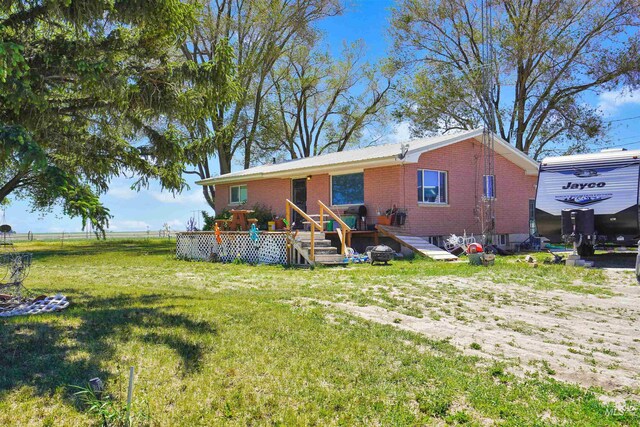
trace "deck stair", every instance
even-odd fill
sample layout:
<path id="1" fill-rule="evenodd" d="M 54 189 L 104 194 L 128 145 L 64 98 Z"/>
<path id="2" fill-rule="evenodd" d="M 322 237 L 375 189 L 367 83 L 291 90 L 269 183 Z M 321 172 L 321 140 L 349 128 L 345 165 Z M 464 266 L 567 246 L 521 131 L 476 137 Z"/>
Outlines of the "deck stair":
<path id="1" fill-rule="evenodd" d="M 337 265 L 344 265 L 348 263 L 344 261 L 344 255 L 340 254 L 338 250 L 335 246 L 331 246 L 331 240 L 326 239 L 324 233 L 320 233 L 316 232 L 314 238 L 314 243 L 315 260 L 311 261 L 310 251 L 311 249 L 311 232 L 300 231 L 297 235 L 294 240 L 293 244 L 296 249 L 308 264 Z"/>
<path id="2" fill-rule="evenodd" d="M 291 223 L 292 213 L 296 212 L 302 219 L 302 223 L 309 226 L 310 232 L 291 231 L 289 242 L 291 246 L 289 254 L 289 259 L 292 264 L 299 264 L 345 265 L 349 263 L 346 261 L 347 247 L 350 243 L 351 230 L 343 220 L 322 202 L 318 200 L 319 213 L 318 218 L 319 222 L 288 199 L 286 199 L 286 223 L 288 228 Z M 326 223 L 325 217 L 330 217 L 338 223 L 339 227 L 338 234 L 340 242 L 340 249 L 331 246 L 331 241 L 326 239 L 324 232 Z"/>
<path id="3" fill-rule="evenodd" d="M 435 260 L 450 261 L 458 260 L 458 257 L 430 243 L 426 240 L 420 237 L 409 235 L 406 230 L 397 227 L 378 225 L 375 227 L 384 235 L 391 238 L 406 247 L 419 254 Z"/>
<path id="4" fill-rule="evenodd" d="M 344 261 L 344 255 L 340 254 L 337 247 L 331 246 L 331 241 L 325 238 L 324 233 L 316 232 L 314 238 L 314 243 L 315 261 L 311 260 L 310 252 L 311 244 L 311 232 L 298 232 L 293 241 L 294 253 L 297 252 L 302 259 L 293 261 L 299 264 L 303 264 L 307 263 L 313 265 L 313 264 L 332 265 L 345 265 L 349 262 Z M 300 262 L 303 258 L 304 262 Z"/>

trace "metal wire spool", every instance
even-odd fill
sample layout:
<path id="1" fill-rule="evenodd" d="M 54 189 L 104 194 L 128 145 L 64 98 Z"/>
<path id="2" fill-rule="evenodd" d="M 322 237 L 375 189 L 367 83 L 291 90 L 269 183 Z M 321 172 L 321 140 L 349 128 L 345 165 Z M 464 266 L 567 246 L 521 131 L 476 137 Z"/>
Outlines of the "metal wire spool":
<path id="1" fill-rule="evenodd" d="M 22 295 L 23 287 L 22 285 L 29 273 L 32 259 L 32 254 L 28 253 L 11 252 L 11 253 L 0 254 L 0 274 L 2 274 L 2 279 L 0 279 L 0 292 L 12 295 Z"/>
<path id="2" fill-rule="evenodd" d="M 1 246 L 6 249 L 8 248 L 13 249 L 13 243 L 11 239 L 12 232 L 12 228 L 10 225 L 6 224 L 2 224 L 1 226 L 0 224 L 0 246 Z"/>

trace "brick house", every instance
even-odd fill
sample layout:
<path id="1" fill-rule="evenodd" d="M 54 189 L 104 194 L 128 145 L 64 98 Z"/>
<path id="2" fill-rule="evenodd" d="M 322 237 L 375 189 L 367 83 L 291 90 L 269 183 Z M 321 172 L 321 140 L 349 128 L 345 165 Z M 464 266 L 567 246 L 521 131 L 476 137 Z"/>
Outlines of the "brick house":
<path id="1" fill-rule="evenodd" d="M 395 205 L 407 213 L 405 227 L 408 233 L 438 242 L 437 237 L 466 233 L 479 235 L 481 231 L 479 208 L 484 195 L 493 196 L 496 216 L 496 231 L 502 245 L 524 241 L 529 236 L 532 205 L 538 173 L 538 164 L 533 160 L 498 137 L 495 138 L 495 176 L 485 178 L 482 150 L 482 128 L 457 134 L 418 139 L 402 144 L 396 143 L 351 150 L 274 164 L 268 164 L 199 181 L 201 185 L 214 185 L 216 189 L 216 210 L 231 209 L 236 206 L 252 206 L 259 204 L 270 207 L 275 214 L 284 215 L 286 198 L 291 200 L 310 214 L 318 213 L 317 199 L 338 212 L 352 206 L 367 206 L 367 224 L 376 224 L 378 212 L 383 212 Z"/>

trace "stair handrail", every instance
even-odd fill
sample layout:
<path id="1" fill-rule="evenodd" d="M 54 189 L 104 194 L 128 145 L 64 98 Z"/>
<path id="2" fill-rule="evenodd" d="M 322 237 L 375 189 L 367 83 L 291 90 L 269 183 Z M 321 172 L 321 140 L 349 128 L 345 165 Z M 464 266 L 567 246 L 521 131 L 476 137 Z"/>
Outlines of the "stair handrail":
<path id="1" fill-rule="evenodd" d="M 319 226 L 321 230 L 324 230 L 324 225 L 323 221 L 324 217 L 324 211 L 326 210 L 329 216 L 339 223 L 342 233 L 339 232 L 338 235 L 341 242 L 341 255 L 346 255 L 346 249 L 348 243 L 350 246 L 350 241 L 351 229 L 340 217 L 321 201 L 317 200 L 320 207 L 320 222 Z"/>
<path id="2" fill-rule="evenodd" d="M 307 221 L 310 223 L 311 233 L 309 256 L 312 263 L 315 262 L 315 230 L 317 227 L 321 233 L 323 231 L 322 227 L 306 213 L 296 205 L 288 199 L 286 199 L 286 214 L 287 228 L 291 231 L 291 210 L 292 208 Z"/>

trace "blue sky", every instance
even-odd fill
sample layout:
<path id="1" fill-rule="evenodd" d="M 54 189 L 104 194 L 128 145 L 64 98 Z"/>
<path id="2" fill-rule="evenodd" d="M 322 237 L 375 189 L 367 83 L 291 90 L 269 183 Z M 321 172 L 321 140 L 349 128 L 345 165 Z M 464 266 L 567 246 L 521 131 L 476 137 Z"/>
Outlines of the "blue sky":
<path id="1" fill-rule="evenodd" d="M 112 180 L 109 192 L 100 198 L 110 209 L 113 216 L 110 227 L 111 231 L 122 231 L 159 230 L 167 222 L 174 231 L 185 230 L 186 223 L 191 216 L 203 210 L 210 210 L 192 176 L 186 175 L 191 188 L 174 197 L 171 193 L 161 192 L 159 185 L 152 183 L 148 189 L 137 192 L 129 190 L 133 180 L 122 178 L 116 178 Z M 367 61 L 375 62 L 387 55 L 390 43 L 387 32 L 389 8 L 394 2 L 385 0 L 362 0 L 354 2 L 346 14 L 326 20 L 320 25 L 326 35 L 327 43 L 335 53 L 339 53 L 345 40 L 351 42 L 362 38 L 367 46 Z M 633 93 L 615 91 L 598 95 L 590 94 L 585 100 L 602 109 L 606 119 L 612 121 L 612 128 L 609 135 L 610 145 L 615 146 L 623 145 L 629 149 L 640 149 L 640 135 L 637 131 L 640 118 L 640 91 Z M 81 231 L 81 220 L 64 217 L 59 209 L 44 213 L 32 212 L 27 202 L 14 201 L 5 210 L 5 222 L 10 224 L 18 232 L 68 232 Z M 409 138 L 408 127 L 405 123 L 393 127 L 387 140 L 395 141 Z M 638 116 L 636 119 L 626 120 Z"/>

